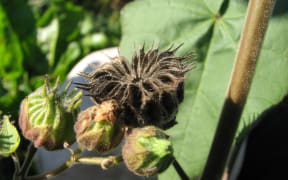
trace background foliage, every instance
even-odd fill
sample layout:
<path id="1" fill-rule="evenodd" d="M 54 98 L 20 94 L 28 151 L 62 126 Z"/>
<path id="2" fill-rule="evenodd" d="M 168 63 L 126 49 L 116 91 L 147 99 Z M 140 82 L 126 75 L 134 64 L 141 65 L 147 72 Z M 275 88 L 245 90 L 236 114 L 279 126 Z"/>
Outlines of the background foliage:
<path id="1" fill-rule="evenodd" d="M 66 75 L 77 62 L 83 57 L 93 51 L 107 47 L 119 45 L 121 31 L 120 30 L 119 13 L 121 7 L 130 0 L 101 0 L 97 1 L 87 0 L 83 1 L 73 0 L 0 0 L 0 106 L 0 112 L 11 115 L 11 120 L 17 120 L 20 103 L 23 98 L 38 87 L 43 84 L 44 75 L 47 74 L 53 79 L 60 75 L 61 81 L 65 79 Z M 13 165 L 10 158 L 2 158 L 0 161 L 0 179 L 11 179 Z M 26 143 L 21 141 L 21 149 L 26 150 Z M 0 121 L 0 129 L 4 127 Z"/>
<path id="2" fill-rule="evenodd" d="M 1 56 L 0 67 L 0 109 L 6 112 L 15 113 L 16 108 L 23 97 L 37 87 L 42 84 L 43 75 L 46 74 L 52 75 L 52 79 L 59 75 L 63 81 L 63 79 L 77 61 L 91 51 L 109 46 L 114 46 L 118 44 L 120 37 L 119 10 L 122 5 L 125 1 L 82 1 L 46 0 L 2 0 L 0 3 L 0 52 Z"/>

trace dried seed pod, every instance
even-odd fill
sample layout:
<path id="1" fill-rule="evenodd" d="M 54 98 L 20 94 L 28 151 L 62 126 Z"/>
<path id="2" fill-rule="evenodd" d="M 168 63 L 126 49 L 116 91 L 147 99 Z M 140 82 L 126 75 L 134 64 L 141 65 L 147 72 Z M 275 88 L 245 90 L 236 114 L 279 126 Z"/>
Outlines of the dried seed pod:
<path id="1" fill-rule="evenodd" d="M 109 100 L 88 108 L 80 113 L 79 113 L 77 122 L 76 122 L 74 127 L 76 134 L 77 141 L 80 147 L 84 148 L 88 150 L 95 150 L 99 152 L 105 152 L 110 150 L 118 145 L 121 141 L 123 137 L 124 133 L 124 125 L 122 121 L 118 118 L 119 112 L 119 107 L 115 100 Z"/>
<path id="2" fill-rule="evenodd" d="M 123 159 L 125 163 L 129 170 L 136 174 L 140 176 L 152 176 L 158 173 L 160 173 L 167 169 L 174 159 L 173 155 L 173 151 L 172 144 L 170 140 L 168 135 L 166 135 L 164 131 L 154 126 L 148 126 L 141 128 L 134 128 L 127 137 L 124 145 L 122 149 L 122 153 Z"/>
<path id="3" fill-rule="evenodd" d="M 70 81 L 62 92 L 59 91 L 59 78 L 54 86 L 55 87 L 51 88 L 48 81 L 48 77 L 46 77 L 45 84 L 30 94 L 24 99 L 22 100 L 20 108 L 19 123 L 20 128 L 24 137 L 28 139 L 33 142 L 35 147 L 44 146 L 48 150 L 53 150 L 63 148 L 64 141 L 71 144 L 75 141 L 75 134 L 73 130 L 73 125 L 77 118 L 77 115 L 80 110 L 79 105 L 80 107 L 81 101 L 82 93 L 75 89 L 70 93 L 68 95 L 68 91 L 71 85 Z"/>
<path id="4" fill-rule="evenodd" d="M 147 125 L 154 125 L 163 128 L 168 128 L 176 123 L 175 119 L 178 109 L 178 105 L 182 102 L 184 95 L 184 74 L 192 68 L 192 65 L 187 60 L 192 55 L 176 56 L 175 52 L 181 47 L 179 46 L 174 49 L 170 48 L 165 51 L 161 52 L 157 49 L 152 49 L 145 53 L 144 46 L 140 51 L 133 56 L 131 65 L 127 62 L 125 58 L 121 57 L 114 58 L 110 63 L 106 63 L 96 69 L 90 73 L 82 73 L 80 74 L 88 80 L 88 84 L 77 83 L 78 87 L 87 91 L 89 96 L 93 97 L 96 102 L 100 103 L 107 100 L 114 99 L 122 106 L 122 117 L 124 120 L 126 125 L 130 126 L 139 127 Z"/>

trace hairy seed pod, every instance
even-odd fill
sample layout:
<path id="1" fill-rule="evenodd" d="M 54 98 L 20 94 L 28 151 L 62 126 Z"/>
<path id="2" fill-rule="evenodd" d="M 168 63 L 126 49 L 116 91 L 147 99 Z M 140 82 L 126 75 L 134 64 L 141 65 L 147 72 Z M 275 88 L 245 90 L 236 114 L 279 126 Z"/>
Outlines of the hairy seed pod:
<path id="1" fill-rule="evenodd" d="M 158 173 L 160 173 L 167 169 L 174 159 L 173 155 L 173 151 L 172 144 L 170 140 L 168 135 L 166 135 L 164 131 L 154 126 L 147 126 L 142 128 L 134 128 L 127 137 L 124 145 L 122 149 L 123 160 L 130 171 L 140 176 L 152 176 Z"/>
<path id="2" fill-rule="evenodd" d="M 119 107 L 116 101 L 110 100 L 109 101 L 105 101 L 101 103 L 88 108 L 80 113 L 79 113 L 77 122 L 75 124 L 74 128 L 76 133 L 77 141 L 80 147 L 89 150 L 95 150 L 99 152 L 106 152 L 119 145 L 123 137 L 124 133 L 124 125 L 122 121 L 118 119 L 119 111 Z"/>
<path id="3" fill-rule="evenodd" d="M 77 115 L 80 110 L 79 105 L 80 107 L 81 101 L 82 93 L 74 89 L 70 94 L 68 91 L 71 85 L 70 81 L 62 92 L 59 91 L 59 80 L 58 78 L 55 87 L 51 88 L 48 81 L 48 77 L 46 77 L 45 84 L 30 94 L 21 102 L 19 120 L 19 125 L 25 138 L 26 138 L 33 142 L 35 147 L 44 146 L 48 150 L 62 149 L 64 142 L 71 144 L 75 141 L 75 134 L 73 130 L 73 125 L 77 118 Z"/>
<path id="4" fill-rule="evenodd" d="M 191 54 L 180 56 L 176 56 L 175 53 L 180 47 L 181 45 L 173 49 L 171 48 L 161 52 L 157 49 L 151 49 L 147 52 L 144 51 L 144 45 L 140 52 L 133 56 L 131 66 L 124 57 L 113 58 L 111 62 L 103 64 L 90 73 L 81 73 L 82 76 L 87 79 L 88 83 L 77 83 L 78 87 L 88 92 L 88 95 L 94 98 L 97 103 L 112 99 L 116 100 L 122 106 L 122 117 L 124 120 L 126 125 L 134 127 L 141 127 L 147 125 L 154 125 L 158 127 L 166 129 L 172 126 L 176 123 L 175 119 L 179 103 L 183 102 L 184 92 L 184 74 L 191 69 L 193 65 L 186 60 L 191 57 Z"/>

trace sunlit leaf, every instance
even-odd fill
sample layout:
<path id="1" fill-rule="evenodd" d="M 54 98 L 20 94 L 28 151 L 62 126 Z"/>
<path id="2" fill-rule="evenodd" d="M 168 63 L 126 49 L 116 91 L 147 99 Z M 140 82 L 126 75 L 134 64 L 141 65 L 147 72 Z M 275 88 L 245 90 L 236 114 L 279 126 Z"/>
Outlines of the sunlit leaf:
<path id="1" fill-rule="evenodd" d="M 13 124 L 10 121 L 8 116 L 3 116 L 3 118 L 0 122 L 0 155 L 5 156 L 7 156 L 16 151 L 20 143 L 20 137 L 17 130 Z"/>

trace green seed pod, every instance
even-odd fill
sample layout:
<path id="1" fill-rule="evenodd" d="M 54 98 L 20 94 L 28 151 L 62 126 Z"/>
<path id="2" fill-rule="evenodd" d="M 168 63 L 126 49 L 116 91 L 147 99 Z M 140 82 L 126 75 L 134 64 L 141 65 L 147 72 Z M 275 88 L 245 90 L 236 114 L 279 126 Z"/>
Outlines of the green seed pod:
<path id="1" fill-rule="evenodd" d="M 19 118 L 19 125 L 22 132 L 23 136 L 33 142 L 35 147 L 44 146 L 48 150 L 52 150 L 59 149 L 63 148 L 64 141 L 70 144 L 75 141 L 75 134 L 73 130 L 73 126 L 77 118 L 77 115 L 80 110 L 79 105 L 80 107 L 81 101 L 82 93 L 75 89 L 70 93 L 68 95 L 68 91 L 71 85 L 70 81 L 62 92 L 59 91 L 59 80 L 58 78 L 55 87 L 51 88 L 48 81 L 48 77 L 46 77 L 45 84 L 30 94 L 21 102 Z"/>
<path id="2" fill-rule="evenodd" d="M 77 141 L 80 147 L 86 149 L 90 151 L 95 150 L 99 152 L 106 152 L 119 145 L 123 137 L 124 133 L 124 125 L 122 121 L 118 119 L 119 111 L 119 107 L 115 100 L 109 100 L 88 108 L 80 113 L 79 114 L 78 119 L 74 127 L 76 134 Z"/>
<path id="3" fill-rule="evenodd" d="M 142 176 L 152 176 L 158 173 L 160 173 L 167 169 L 174 159 L 173 155 L 173 151 L 172 144 L 170 140 L 168 135 L 166 135 L 164 131 L 154 126 L 148 126 L 141 128 L 134 128 L 129 134 L 122 149 L 122 153 L 124 161 L 129 170 L 137 175 Z"/>

